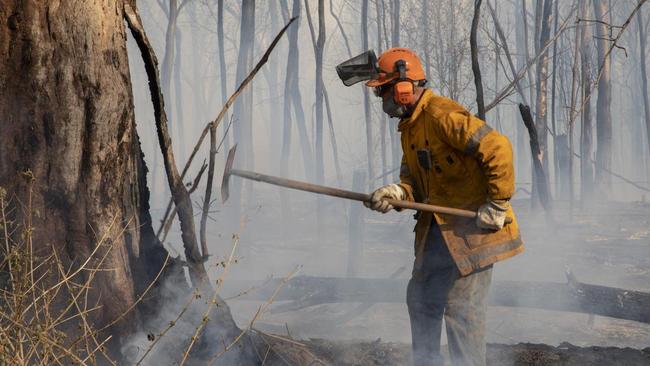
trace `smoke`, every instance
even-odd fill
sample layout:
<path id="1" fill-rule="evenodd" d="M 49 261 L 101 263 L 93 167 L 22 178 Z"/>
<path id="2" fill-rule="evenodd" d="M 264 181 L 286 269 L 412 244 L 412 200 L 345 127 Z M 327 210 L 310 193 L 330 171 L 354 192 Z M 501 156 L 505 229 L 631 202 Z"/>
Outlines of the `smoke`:
<path id="1" fill-rule="evenodd" d="M 574 157 L 573 201 L 562 193 L 562 182 L 553 165 L 555 140 L 549 136 L 550 185 L 553 196 L 555 224 L 547 223 L 543 214 L 530 208 L 531 173 L 530 148 L 513 95 L 487 114 L 488 123 L 510 138 L 515 149 L 517 191 L 513 203 L 527 251 L 494 267 L 494 282 L 518 280 L 558 283 L 565 283 L 567 265 L 581 282 L 650 292 L 647 229 L 650 207 L 646 202 L 646 191 L 614 176 L 611 191 L 590 202 L 580 198 L 579 159 Z M 223 258 L 229 252 L 231 234 L 239 231 L 239 220 L 232 219 L 232 206 L 241 205 L 248 222 L 241 236 L 241 245 L 229 278 L 258 280 L 288 273 L 295 265 L 302 265 L 304 275 L 344 278 L 348 270 L 351 206 L 359 203 L 327 198 L 322 201 L 323 215 L 318 215 L 315 195 L 287 190 L 287 201 L 281 202 L 280 189 L 255 182 L 241 202 L 213 203 L 208 228 L 210 254 Z M 304 163 L 304 148 L 314 148 L 314 57 L 305 17 L 299 25 L 300 65 L 299 83 L 305 120 L 299 120 L 292 108 L 290 156 L 281 157 L 284 131 L 282 105 L 290 90 L 283 90 L 289 43 L 282 41 L 253 83 L 253 170 L 278 176 L 283 158 L 288 160 L 287 178 L 305 180 L 314 160 Z M 602 345 L 639 347 L 650 344 L 650 327 L 646 324 L 581 314 L 515 307 L 489 307 L 487 332 L 489 342 L 502 343 L 530 342 L 557 345 L 564 341 L 579 345 Z M 175 150 L 187 155 L 206 122 L 195 117 L 213 118 L 222 105 L 214 19 L 210 10 L 201 6 L 192 16 L 181 12 L 178 26 L 196 38 L 179 46 L 186 78 L 199 68 L 200 80 L 188 79 L 166 99 L 171 109 L 175 95 L 183 93 L 185 104 L 171 124 Z M 366 141 L 361 88 L 343 88 L 332 67 L 348 57 L 345 44 L 332 17 L 325 18 L 328 31 L 323 80 L 330 96 L 342 181 L 337 180 L 330 136 L 325 124 L 325 184 L 351 190 L 354 171 L 367 169 Z M 259 326 L 277 330 L 285 328 L 294 336 L 346 339 L 377 339 L 410 343 L 410 333 L 406 305 L 377 303 L 355 318 L 333 326 L 331 320 L 354 309 L 358 304 L 319 305 L 285 313 L 264 313 Z M 648 189 L 648 149 L 641 117 L 642 107 L 637 90 L 637 60 L 613 53 L 613 106 L 615 127 L 613 133 L 613 172 Z M 466 37 L 470 18 L 450 8 L 456 1 L 432 9 L 432 24 L 440 26 L 430 60 L 433 76 L 429 85 L 437 92 L 457 99 L 469 108 L 473 108 L 474 92 L 471 86 Z M 362 255 L 358 273 L 360 277 L 385 279 L 402 267 L 407 268 L 397 278 L 408 279 L 413 259 L 413 220 L 409 212 L 382 214 L 364 212 Z M 153 158 L 158 152 L 146 82 L 136 57 L 130 57 L 138 128 L 150 171 L 149 182 L 156 182 L 152 197 L 154 221 L 161 216 L 168 198 L 165 192 L 162 165 Z M 194 301 L 180 320 L 156 346 L 147 360 L 152 364 L 166 364 L 179 358 L 201 320 L 206 301 Z M 238 8 L 226 13 L 228 92 L 234 91 L 239 31 Z M 153 0 L 140 3 L 146 27 L 160 56 L 164 47 L 164 34 L 158 25 L 167 21 Z M 480 56 L 488 98 L 505 85 L 502 73 L 497 83 L 494 73 L 495 53 L 488 46 Z M 379 123 L 386 123 L 378 100 L 372 103 L 374 165 L 381 163 L 381 145 L 387 145 L 390 163 L 390 140 L 379 135 Z M 149 327 L 154 335 L 179 314 L 187 295 L 172 298 Z M 344 9 L 340 16 L 352 45 L 359 44 L 358 11 L 336 0 L 333 9 Z M 266 17 L 256 17 L 256 39 L 252 58 L 256 60 L 277 30 Z M 261 303 L 237 299 L 229 300 L 234 319 L 242 328 Z M 568 131 L 566 102 L 571 84 L 566 77 L 557 96 L 557 134 Z M 500 4 L 499 16 L 514 50 L 518 9 Z M 402 18 L 402 44 L 420 51 L 422 38 L 418 25 Z M 151 343 L 145 332 L 133 336 L 124 351 L 139 357 Z M 172 254 L 183 254 L 177 225 L 165 244 Z M 376 23 L 369 21 L 369 39 L 377 51 L 387 48 L 376 46 Z M 370 177 L 363 192 L 380 185 L 383 180 Z M 570 72 L 569 58 L 557 62 L 565 76 Z M 613 10 L 615 20 L 624 16 L 628 5 Z M 418 10 L 416 1 L 402 1 L 404 9 Z M 194 98 L 204 99 L 203 111 L 189 101 Z M 258 2 L 258 15 L 268 10 L 266 3 Z M 472 1 L 461 1 L 461 9 L 471 9 Z M 195 163 L 188 177 L 193 178 L 200 164 Z M 308 142 L 301 137 L 299 124 L 306 130 Z M 223 159 L 218 160 L 216 172 L 223 171 Z M 493 46 L 485 34 L 478 41 Z M 377 171 L 390 171 L 396 167 L 386 165 Z M 233 176 L 231 186 L 244 183 Z M 202 185 L 194 198 L 201 202 Z M 576 147 L 580 129 L 574 126 Z M 198 156 L 208 156 L 205 145 Z M 490 30 L 491 24 L 486 17 L 482 22 Z M 629 34 L 630 48 L 634 48 L 633 36 Z M 177 129 L 185 131 L 181 142 Z M 560 301 L 549 297 L 548 303 Z"/>

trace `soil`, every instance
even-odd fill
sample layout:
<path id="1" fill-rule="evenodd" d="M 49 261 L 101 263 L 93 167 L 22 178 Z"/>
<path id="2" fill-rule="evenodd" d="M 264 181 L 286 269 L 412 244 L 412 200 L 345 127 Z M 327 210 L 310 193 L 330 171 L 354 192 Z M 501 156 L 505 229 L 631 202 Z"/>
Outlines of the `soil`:
<path id="1" fill-rule="evenodd" d="M 650 365 L 650 347 L 643 350 L 628 348 L 606 347 L 580 347 L 565 343 L 555 347 L 543 344 L 521 343 L 515 345 L 497 344 L 488 344 L 487 351 L 487 366 L 579 366 L 598 365 L 645 366 Z M 265 362 L 270 365 L 283 365 L 292 364 L 292 360 L 299 359 L 303 362 L 298 364 L 349 366 L 393 366 L 411 365 L 410 345 L 391 342 L 383 342 L 379 339 L 371 342 L 332 341 L 323 339 L 312 339 L 304 343 L 310 351 L 306 356 L 303 348 L 289 345 L 277 346 L 273 349 L 282 349 L 282 359 L 275 353 L 267 357 Z M 443 348 L 446 361 L 445 365 L 450 365 L 448 356 Z"/>

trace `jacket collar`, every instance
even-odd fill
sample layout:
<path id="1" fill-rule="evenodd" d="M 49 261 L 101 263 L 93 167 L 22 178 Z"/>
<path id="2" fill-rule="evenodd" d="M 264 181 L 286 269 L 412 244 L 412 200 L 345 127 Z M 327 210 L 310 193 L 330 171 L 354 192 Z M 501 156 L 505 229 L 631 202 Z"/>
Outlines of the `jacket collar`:
<path id="1" fill-rule="evenodd" d="M 398 125 L 398 131 L 401 132 L 409 128 L 417 122 L 420 115 L 425 107 L 434 97 L 434 93 L 429 89 L 425 89 L 414 110 L 410 116 L 401 120 Z"/>

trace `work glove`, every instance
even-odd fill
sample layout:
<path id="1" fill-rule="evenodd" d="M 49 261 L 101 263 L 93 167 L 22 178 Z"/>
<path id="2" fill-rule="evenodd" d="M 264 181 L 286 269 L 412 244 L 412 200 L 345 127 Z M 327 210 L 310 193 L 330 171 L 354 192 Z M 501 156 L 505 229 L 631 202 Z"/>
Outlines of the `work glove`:
<path id="1" fill-rule="evenodd" d="M 405 200 L 407 196 L 403 188 L 397 184 L 389 184 L 375 190 L 371 195 L 371 200 L 364 202 L 365 206 L 373 210 L 385 213 L 389 211 L 395 207 L 388 203 L 385 199 Z"/>
<path id="2" fill-rule="evenodd" d="M 510 203 L 506 200 L 495 200 L 489 199 L 486 203 L 478 208 L 476 223 L 479 228 L 495 230 L 499 230 L 504 227 L 507 212 L 510 207 Z"/>

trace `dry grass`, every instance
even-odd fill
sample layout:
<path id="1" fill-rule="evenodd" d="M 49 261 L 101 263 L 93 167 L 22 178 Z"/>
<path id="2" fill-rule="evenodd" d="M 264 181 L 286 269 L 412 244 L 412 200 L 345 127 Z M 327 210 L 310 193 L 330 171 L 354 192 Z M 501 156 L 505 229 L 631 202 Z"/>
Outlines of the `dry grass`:
<path id="1" fill-rule="evenodd" d="M 28 195 L 25 203 L 14 197 L 9 197 L 6 191 L 0 186 L 0 365 L 79 365 L 118 364 L 109 354 L 106 346 L 111 339 L 111 327 L 132 312 L 158 280 L 169 260 L 169 256 L 154 280 L 127 310 L 111 321 L 99 328 L 95 326 L 101 299 L 96 296 L 93 286 L 99 272 L 111 270 L 104 267 L 113 242 L 107 233 L 115 232 L 116 226 L 120 224 L 118 218 L 113 218 L 105 234 L 96 237 L 93 251 L 81 262 L 67 268 L 54 245 L 34 244 L 32 217 L 40 213 L 32 207 L 31 188 L 34 179 L 29 171 L 24 174 L 29 184 Z M 196 324 L 192 337 L 174 341 L 184 345 L 184 352 L 179 353 L 179 361 L 181 365 L 189 361 L 191 352 L 202 333 L 214 310 L 220 304 L 219 292 L 233 262 L 240 237 L 234 234 L 231 253 L 227 260 L 221 263 L 223 271 L 208 292 L 207 306 L 199 319 L 186 319 Z M 203 292 L 197 288 L 188 296 L 188 300 L 179 310 L 175 319 L 165 322 L 160 331 L 148 336 L 150 343 L 143 349 L 135 363 L 139 365 L 149 359 L 159 342 L 186 314 Z M 269 300 L 260 307 L 246 328 L 228 344 L 223 344 L 223 350 L 215 353 L 207 363 L 212 364 L 241 341 L 244 336 L 255 331 L 253 327 L 255 322 L 267 309 L 283 285 L 296 273 L 297 269 L 284 278 Z M 266 360 L 273 348 L 268 341 L 266 354 L 260 356 L 260 360 Z M 130 223 L 125 223 L 118 232 L 121 236 Z M 10 221 L 12 217 L 21 217 L 21 222 Z"/>
<path id="2" fill-rule="evenodd" d="M 29 184 L 27 202 L 21 202 L 15 197 L 9 198 L 5 190 L 0 187 L 0 365 L 66 365 L 70 364 L 93 365 L 100 362 L 115 364 L 108 355 L 105 347 L 111 336 L 103 336 L 93 327 L 92 317 L 99 308 L 93 301 L 90 295 L 91 285 L 110 251 L 110 242 L 105 235 L 97 239 L 97 244 L 86 260 L 74 269 L 65 268 L 54 246 L 49 246 L 48 255 L 38 254 L 34 249 L 32 219 L 35 211 L 32 206 L 32 191 L 33 177 L 30 172 L 23 173 Z M 9 221 L 12 216 L 24 218 L 22 222 Z M 11 210 L 22 210 L 21 215 L 12 215 Z M 111 227 L 117 224 L 114 218 Z"/>

